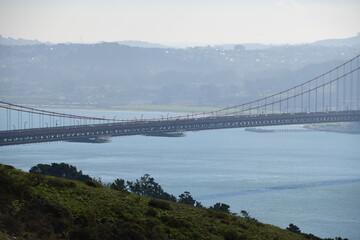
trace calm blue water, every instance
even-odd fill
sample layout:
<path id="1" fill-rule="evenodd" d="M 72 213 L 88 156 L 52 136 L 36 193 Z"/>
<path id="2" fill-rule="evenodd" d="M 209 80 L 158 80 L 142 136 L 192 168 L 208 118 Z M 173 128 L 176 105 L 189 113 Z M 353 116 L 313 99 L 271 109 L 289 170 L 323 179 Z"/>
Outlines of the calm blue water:
<path id="1" fill-rule="evenodd" d="M 259 221 L 285 228 L 290 223 L 296 224 L 303 232 L 311 233 L 324 238 L 337 236 L 346 237 L 352 240 L 360 240 L 360 135 L 320 132 L 286 133 L 259 133 L 247 132 L 242 129 L 187 132 L 184 138 L 170 138 L 137 136 L 113 138 L 112 142 L 104 144 L 72 143 L 64 142 L 5 147 L 0 147 L 0 162 L 28 171 L 30 167 L 40 163 L 65 162 L 76 166 L 85 173 L 95 177 L 99 177 L 106 182 L 119 178 L 134 180 L 148 172 L 168 192 L 177 196 L 185 191 L 190 191 L 193 197 L 207 206 L 220 202 L 230 204 L 232 212 L 239 213 L 243 208 Z M 162 113 L 138 113 L 98 111 L 85 110 L 80 113 L 88 116 L 129 117 L 148 117 L 166 115 Z M 299 128 L 299 126 L 285 126 L 277 128 Z M 73 110 L 65 110 L 71 114 Z"/>

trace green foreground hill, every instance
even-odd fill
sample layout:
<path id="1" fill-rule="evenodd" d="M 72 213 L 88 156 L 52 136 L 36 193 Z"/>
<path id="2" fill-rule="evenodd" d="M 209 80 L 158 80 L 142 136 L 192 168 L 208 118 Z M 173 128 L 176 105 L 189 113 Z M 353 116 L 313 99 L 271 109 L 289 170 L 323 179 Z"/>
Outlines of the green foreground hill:
<path id="1" fill-rule="evenodd" d="M 75 181 L 36 174 L 26 173 L 6 165 L 0 165 L 0 239 L 82 239 L 86 240 L 97 239 L 194 239 L 224 239 L 255 240 L 284 240 L 321 239 L 312 235 L 298 234 L 270 225 L 260 223 L 256 221 L 209 209 L 192 207 L 187 205 L 144 197 L 121 191 L 112 190 L 92 181 L 85 182 Z"/>

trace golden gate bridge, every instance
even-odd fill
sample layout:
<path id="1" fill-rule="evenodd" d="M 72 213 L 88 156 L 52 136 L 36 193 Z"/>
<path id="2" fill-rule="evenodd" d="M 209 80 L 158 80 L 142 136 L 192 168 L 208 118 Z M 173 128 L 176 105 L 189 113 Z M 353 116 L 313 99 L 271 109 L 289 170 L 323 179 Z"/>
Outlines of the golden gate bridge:
<path id="1" fill-rule="evenodd" d="M 90 117 L 50 111 L 12 103 L 0 100 L 0 108 L 4 113 L 1 121 L 4 121 L 6 130 L 0 131 L 0 146 L 58 141 L 84 141 L 109 137 L 135 135 L 152 135 L 216 129 L 282 125 L 339 122 L 349 122 L 360 121 L 360 54 L 350 60 L 314 78 L 283 91 L 265 96 L 256 100 L 230 107 L 220 109 L 215 111 L 187 114 L 177 116 L 156 118 L 127 119 Z"/>

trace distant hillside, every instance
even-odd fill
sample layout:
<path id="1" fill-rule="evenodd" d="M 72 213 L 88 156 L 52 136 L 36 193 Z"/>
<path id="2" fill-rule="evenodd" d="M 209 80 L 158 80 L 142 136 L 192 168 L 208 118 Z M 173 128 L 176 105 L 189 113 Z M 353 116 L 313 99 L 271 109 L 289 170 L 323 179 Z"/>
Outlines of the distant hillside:
<path id="1" fill-rule="evenodd" d="M 144 197 L 103 187 L 97 183 L 89 181 L 84 183 L 36 174 L 31 174 L 0 164 L 0 239 L 8 240 L 12 239 L 43 240 L 69 239 L 76 240 L 94 240 L 99 239 L 103 240 L 118 239 L 126 240 L 159 239 L 223 239 L 228 240 L 232 239 L 245 240 L 322 240 L 312 235 L 298 234 L 269 225 L 218 211 L 193 207 L 181 204 Z"/>
<path id="2" fill-rule="evenodd" d="M 346 46 L 351 47 L 356 46 L 360 46 L 360 33 L 358 33 L 357 36 L 352 37 L 343 39 L 329 39 L 317 41 L 312 44 L 317 45 L 319 45 L 331 47 L 339 47 Z"/>
<path id="3" fill-rule="evenodd" d="M 37 40 L 29 40 L 20 38 L 16 39 L 8 37 L 9 38 L 4 38 L 1 34 L 0 36 L 0 45 L 5 45 L 18 46 L 29 45 L 33 45 L 44 44 L 44 43 Z"/>
<path id="4" fill-rule="evenodd" d="M 150 48 L 170 48 L 170 47 L 155 43 L 153 43 L 142 41 L 131 41 L 127 40 L 129 41 L 118 41 L 117 43 L 121 44 L 119 45 L 124 45 L 133 47 Z"/>
<path id="5" fill-rule="evenodd" d="M 360 33 L 358 33 L 357 36 L 352 37 L 348 38 L 334 39 L 329 39 L 321 40 L 311 43 L 311 44 L 320 46 L 333 47 L 353 47 L 360 46 Z M 274 45 L 270 44 L 252 43 L 242 43 L 240 44 L 230 44 L 216 45 L 213 47 L 217 47 L 221 48 L 225 50 L 233 50 L 236 45 L 240 45 L 244 47 L 246 51 L 247 50 L 262 50 L 274 47 L 278 47 L 285 46 L 287 45 Z"/>
<path id="6" fill-rule="evenodd" d="M 225 50 L 233 50 L 235 46 L 239 45 L 243 46 L 245 50 L 260 50 L 267 49 L 272 47 L 276 47 L 278 45 L 269 45 L 258 43 L 242 43 L 240 44 L 230 44 L 216 45 L 213 47 L 217 48 L 221 48 Z"/>
<path id="7" fill-rule="evenodd" d="M 360 32 L 356 36 L 348 38 L 334 39 L 330 39 L 320 40 L 310 44 L 330 47 L 340 47 L 344 46 L 351 47 L 360 45 Z M 258 43 L 241 43 L 237 44 L 218 44 L 213 46 L 216 48 L 220 48 L 224 50 L 233 50 L 236 45 L 241 45 L 247 50 L 262 50 L 274 47 L 284 46 L 282 45 L 278 45 Z M 33 40 L 18 38 L 14 38 L 8 37 L 6 38 L 0 35 L 0 45 L 5 45 L 18 46 L 29 45 L 48 44 L 52 44 L 48 42 L 42 42 L 37 40 Z M 117 41 L 118 44 L 127 46 L 145 48 L 174 48 L 174 47 L 162 45 L 162 44 L 148 42 L 144 41 L 130 40 L 123 41 Z"/>
<path id="8" fill-rule="evenodd" d="M 289 45 L 275 46 L 261 50 L 246 50 L 241 45 L 231 50 L 225 50 L 210 46 L 181 49 L 132 47 L 113 43 L 100 43 L 98 44 L 66 44 L 14 46 L 0 45 L 0 99 L 16 103 L 38 104 L 83 105 L 100 107 L 107 106 L 162 105 L 196 107 L 222 107 L 229 106 L 252 100 L 258 97 L 274 93 L 308 80 L 359 54 L 360 48 L 346 47 L 327 47 L 307 44 L 294 46 Z"/>

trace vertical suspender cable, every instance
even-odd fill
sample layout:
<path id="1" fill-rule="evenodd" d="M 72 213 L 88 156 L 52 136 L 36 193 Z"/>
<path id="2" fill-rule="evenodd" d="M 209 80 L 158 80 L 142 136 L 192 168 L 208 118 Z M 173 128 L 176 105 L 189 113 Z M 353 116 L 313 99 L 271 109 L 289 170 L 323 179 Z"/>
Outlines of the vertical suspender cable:
<path id="1" fill-rule="evenodd" d="M 315 112 L 317 112 L 318 98 L 318 86 L 317 79 L 319 78 L 316 78 L 315 81 Z"/>
<path id="2" fill-rule="evenodd" d="M 343 79 L 344 77 L 343 84 L 343 110 L 346 110 L 346 82 L 345 67 L 347 65 L 344 65 L 343 70 Z"/>
<path id="3" fill-rule="evenodd" d="M 289 113 L 289 108 L 288 110 L 289 106 L 289 89 L 287 92 L 286 104 L 287 102 L 287 108 L 286 113 Z"/>
<path id="4" fill-rule="evenodd" d="M 311 88 L 311 84 L 309 81 L 309 85 L 308 98 L 308 112 L 311 112 L 311 107 L 310 103 L 311 103 L 310 99 L 310 95 L 311 91 L 310 92 Z"/>
<path id="5" fill-rule="evenodd" d="M 353 101 L 352 97 L 353 85 L 353 79 L 352 64 L 352 60 L 350 63 L 350 73 L 351 71 L 350 78 L 350 87 L 349 92 L 350 90 L 349 95 L 349 101 L 350 107 L 349 105 L 349 110 L 352 110 Z"/>
<path id="6" fill-rule="evenodd" d="M 296 86 L 294 89 L 294 93 L 293 97 L 294 105 L 293 113 L 297 112 L 296 111 L 296 97 L 297 99 L 296 92 L 296 88 L 297 90 Z"/>
<path id="7" fill-rule="evenodd" d="M 322 94 L 323 92 L 322 96 L 323 94 L 322 99 L 323 112 L 325 112 L 325 75 L 323 75 L 322 90 L 323 91 Z"/>
<path id="8" fill-rule="evenodd" d="M 339 80 L 338 73 L 339 67 L 335 70 L 337 70 L 336 79 L 337 79 L 336 82 L 336 111 L 340 110 L 339 109 Z"/>
<path id="9" fill-rule="evenodd" d="M 357 110 L 360 110 L 360 95 L 359 97 L 360 93 L 360 71 L 359 66 L 360 68 L 359 62 L 360 56 L 358 56 L 357 61 Z"/>
<path id="10" fill-rule="evenodd" d="M 333 110 L 332 109 L 332 74 L 331 76 L 332 70 L 330 73 L 330 83 L 329 87 L 330 85 L 329 90 L 330 97 L 329 101 L 330 99 L 329 104 L 329 109 L 330 107 L 329 111 Z"/>
<path id="11" fill-rule="evenodd" d="M 303 87 L 303 83 L 301 86 L 301 112 L 305 112 L 303 106 L 303 94 L 304 96 Z"/>

